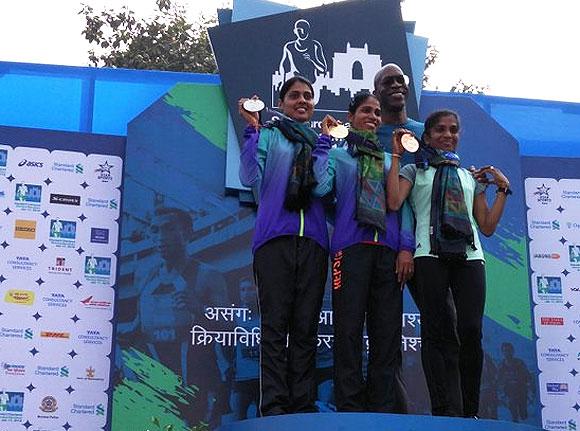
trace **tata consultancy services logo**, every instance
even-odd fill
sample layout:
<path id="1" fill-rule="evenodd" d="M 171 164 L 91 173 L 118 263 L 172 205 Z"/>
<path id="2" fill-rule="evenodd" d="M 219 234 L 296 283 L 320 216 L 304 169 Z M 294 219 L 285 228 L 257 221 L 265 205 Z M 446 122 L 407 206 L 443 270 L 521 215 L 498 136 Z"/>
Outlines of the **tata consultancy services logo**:
<path id="1" fill-rule="evenodd" d="M 36 239 L 36 220 L 24 220 L 16 219 L 15 222 L 14 237 L 21 239 Z"/>
<path id="2" fill-rule="evenodd" d="M 5 302 L 20 305 L 26 305 L 28 306 L 33 305 L 35 297 L 34 291 L 29 291 L 9 289 L 5 295 Z"/>

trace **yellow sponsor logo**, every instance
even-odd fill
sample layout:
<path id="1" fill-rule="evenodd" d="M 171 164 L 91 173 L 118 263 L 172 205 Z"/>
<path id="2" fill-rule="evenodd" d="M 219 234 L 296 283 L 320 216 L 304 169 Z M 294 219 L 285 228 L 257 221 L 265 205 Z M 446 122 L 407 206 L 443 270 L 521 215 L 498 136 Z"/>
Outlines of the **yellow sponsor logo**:
<path id="1" fill-rule="evenodd" d="M 44 338 L 54 338 L 65 339 L 69 339 L 70 335 L 68 332 L 63 332 L 45 331 L 41 331 L 41 332 L 40 336 Z"/>
<path id="2" fill-rule="evenodd" d="M 6 292 L 5 299 L 5 303 L 11 303 L 19 305 L 32 305 L 34 302 L 35 296 L 34 292 L 30 291 L 16 290 L 11 289 Z"/>
<path id="3" fill-rule="evenodd" d="M 15 222 L 14 237 L 22 239 L 35 239 L 36 235 L 36 221 L 32 220 L 21 220 L 17 219 Z"/>

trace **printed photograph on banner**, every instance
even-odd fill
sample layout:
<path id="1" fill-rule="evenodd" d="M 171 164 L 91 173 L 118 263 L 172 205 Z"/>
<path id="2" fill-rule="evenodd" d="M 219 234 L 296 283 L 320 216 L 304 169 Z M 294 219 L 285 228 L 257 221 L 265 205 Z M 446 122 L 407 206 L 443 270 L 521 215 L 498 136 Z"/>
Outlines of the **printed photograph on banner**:
<path id="1" fill-rule="evenodd" d="M 42 284 L 42 288 L 37 291 L 37 302 L 36 307 L 38 311 L 44 317 L 51 318 L 66 318 L 71 317 L 77 312 L 76 301 L 77 289 L 70 283 L 60 283 L 50 280 Z"/>
<path id="2" fill-rule="evenodd" d="M 533 301 L 537 304 L 563 304 L 564 292 L 564 276 L 558 272 L 552 273 L 534 272 L 531 277 L 531 284 L 533 291 Z"/>
<path id="3" fill-rule="evenodd" d="M 42 206 L 46 207 L 47 196 L 46 191 L 46 185 L 41 182 L 29 182 L 15 180 L 11 182 L 12 202 L 10 209 L 23 213 L 40 213 Z"/>
<path id="4" fill-rule="evenodd" d="M 79 152 L 73 152 L 56 150 L 51 152 L 48 164 L 50 178 L 56 185 L 71 184 L 79 185 L 85 182 L 86 160 L 86 154 Z"/>
<path id="5" fill-rule="evenodd" d="M 541 209 L 553 211 L 557 209 L 561 204 L 559 190 L 558 181 L 553 178 L 526 178 L 525 183 L 526 205 L 532 209 Z"/>
<path id="6" fill-rule="evenodd" d="M 113 319 L 113 307 L 115 295 L 114 289 L 110 287 L 89 285 L 86 285 L 76 290 L 74 297 L 74 311 L 83 321 L 99 323 L 98 322 L 108 321 Z"/>
<path id="7" fill-rule="evenodd" d="M 89 154 L 86 159 L 86 171 L 85 175 L 86 181 L 91 187 L 96 190 L 116 188 L 120 187 L 121 183 L 123 168 L 123 163 L 121 158 L 114 156 L 107 155 Z"/>
<path id="8" fill-rule="evenodd" d="M 73 249 L 77 248 L 77 227 L 81 222 L 77 219 L 61 219 L 60 217 L 51 215 L 47 219 L 49 223 L 49 228 L 47 242 L 53 246 L 52 249 L 65 248 L 69 248 Z"/>
<path id="9" fill-rule="evenodd" d="M 26 396 L 19 385 L 15 385 L 15 387 L 7 386 L 0 387 L 0 424 L 21 424 L 23 421 L 23 415 L 25 396 Z"/>
<path id="10" fill-rule="evenodd" d="M 556 210 L 552 210 L 544 208 L 534 208 L 527 211 L 527 221 L 528 235 L 531 239 L 538 240 L 543 240 L 556 241 L 561 238 L 565 229 L 565 216 Z"/>
<path id="11" fill-rule="evenodd" d="M 115 255 L 107 255 L 103 256 L 86 252 L 82 255 L 84 260 L 83 267 L 83 277 L 84 283 L 95 285 L 104 285 L 111 286 L 115 284 L 116 270 L 116 264 L 117 260 Z"/>
<path id="12" fill-rule="evenodd" d="M 16 178 L 16 181 L 24 182 L 41 183 L 50 177 L 49 162 L 50 164 L 50 154 L 47 149 L 26 147 L 16 147 L 12 152 L 7 165 L 7 172 L 11 175 Z"/>
<path id="13" fill-rule="evenodd" d="M 568 336 L 577 337 L 578 332 L 573 322 L 574 313 L 568 310 L 565 306 L 558 304 L 539 304 L 534 307 L 534 316 L 536 335 L 541 338 L 546 336 L 552 340 L 566 340 Z"/>
<path id="14" fill-rule="evenodd" d="M 84 261 L 83 256 L 79 254 L 77 250 L 65 248 L 51 248 L 42 253 L 41 273 L 41 277 L 48 282 L 61 284 L 74 288 L 73 285 L 77 280 L 81 280 L 83 272 L 83 265 Z"/>
<path id="15" fill-rule="evenodd" d="M 12 158 L 12 152 L 13 150 L 11 146 L 0 143 L 0 177 L 5 177 L 6 175 L 8 163 L 9 158 Z"/>
<path id="16" fill-rule="evenodd" d="M 556 339 L 549 337 L 541 337 L 536 342 L 538 362 L 538 367 L 542 372 L 553 371 L 560 375 L 565 375 L 573 368 L 578 367 L 578 361 L 576 357 L 576 346 L 565 339 Z"/>
<path id="17" fill-rule="evenodd" d="M 562 207 L 563 207 L 571 213 L 580 210 L 580 179 L 561 179 L 559 182 L 559 194 Z"/>
<path id="18" fill-rule="evenodd" d="M 33 243 L 33 247 L 21 247 L 10 245 L 2 250 L 0 254 L 0 272 L 10 283 L 15 282 L 32 282 L 37 279 L 41 273 L 41 261 L 44 255 Z"/>
<path id="19" fill-rule="evenodd" d="M 91 356 L 83 355 L 75 360 L 71 361 L 70 374 L 70 383 L 77 391 L 94 392 L 103 391 L 107 389 L 109 384 L 109 379 L 110 361 L 108 357 L 95 355 Z"/>
<path id="20" fill-rule="evenodd" d="M 68 406 L 69 408 L 67 417 L 72 427 L 82 430 L 96 430 L 104 427 L 106 423 L 108 399 L 107 394 L 103 392 L 87 392 L 78 390 L 72 393 L 70 399 Z"/>
<path id="21" fill-rule="evenodd" d="M 93 217 L 89 217 L 79 224 L 79 232 L 78 237 L 83 247 L 88 253 L 107 254 L 112 254 L 116 252 L 118 247 L 118 235 L 119 223 L 111 219 L 96 219 Z"/>
<path id="22" fill-rule="evenodd" d="M 118 220 L 120 213 L 120 203 L 121 199 L 120 191 L 115 188 L 107 189 L 88 187 L 83 194 L 83 202 L 81 208 L 81 210 L 87 217 L 101 220 L 105 219 Z"/>
<path id="23" fill-rule="evenodd" d="M 567 267 L 569 271 L 576 272 L 580 271 L 580 241 L 575 243 L 566 242 L 565 246 L 567 251 L 566 256 L 567 254 Z"/>
<path id="24" fill-rule="evenodd" d="M 111 352 L 112 346 L 112 324 L 109 322 L 97 322 L 80 319 L 71 327 L 74 347 L 79 355 L 79 359 L 87 358 L 89 357 L 93 358 L 100 355 L 106 356 Z"/>
<path id="25" fill-rule="evenodd" d="M 567 409 L 551 406 L 547 406 L 542 409 L 542 428 L 547 431 L 573 431 L 578 429 L 580 424 L 580 414 L 571 408 Z"/>
<path id="26" fill-rule="evenodd" d="M 540 400 L 543 405 L 547 407 L 556 407 L 564 405 L 573 405 L 578 396 L 573 392 L 572 385 L 573 376 L 569 374 L 561 374 L 554 370 L 550 371 L 542 372 L 539 376 Z"/>
<path id="27" fill-rule="evenodd" d="M 562 271 L 566 265 L 567 262 L 565 245 L 555 239 L 534 239 L 529 242 L 529 247 L 530 265 L 533 271 L 538 272 L 549 272 L 558 273 Z"/>

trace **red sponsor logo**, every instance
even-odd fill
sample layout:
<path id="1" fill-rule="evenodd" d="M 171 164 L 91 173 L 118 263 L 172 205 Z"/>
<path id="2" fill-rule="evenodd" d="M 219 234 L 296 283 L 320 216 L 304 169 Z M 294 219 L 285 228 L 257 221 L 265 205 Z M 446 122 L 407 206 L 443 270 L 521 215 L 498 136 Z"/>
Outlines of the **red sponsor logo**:
<path id="1" fill-rule="evenodd" d="M 564 318 L 562 317 L 541 317 L 541 325 L 545 325 L 562 326 L 564 325 Z"/>

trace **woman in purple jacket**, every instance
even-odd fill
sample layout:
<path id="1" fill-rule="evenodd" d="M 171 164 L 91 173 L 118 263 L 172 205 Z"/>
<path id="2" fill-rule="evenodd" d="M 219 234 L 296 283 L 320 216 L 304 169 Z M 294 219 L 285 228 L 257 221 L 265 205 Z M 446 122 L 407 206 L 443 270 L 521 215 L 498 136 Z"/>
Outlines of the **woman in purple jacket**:
<path id="1" fill-rule="evenodd" d="M 311 83 L 303 77 L 295 76 L 284 83 L 280 91 L 279 106 L 283 114 L 279 119 L 261 126 L 258 113 L 250 113 L 243 108 L 244 99 L 239 100 L 239 113 L 247 123 L 244 133 L 245 142 L 240 155 L 240 177 L 242 184 L 255 190 L 258 196 L 258 206 L 253 243 L 254 269 L 257 282 L 261 321 L 260 378 L 260 416 L 292 413 L 315 412 L 315 357 L 317 342 L 317 330 L 328 266 L 328 233 L 321 200 L 310 193 L 317 182 L 313 163 L 319 152 L 319 138 L 309 125 L 314 109 L 314 93 Z M 329 136 L 320 138 L 330 142 Z"/>
<path id="2" fill-rule="evenodd" d="M 397 393 L 396 374 L 400 364 L 402 313 L 402 293 L 400 288 L 410 273 L 397 274 L 394 267 L 398 250 L 414 251 L 414 239 L 411 232 L 400 229 L 397 212 L 387 211 L 386 180 L 394 155 L 384 152 L 376 134 L 381 122 L 381 112 L 379 100 L 369 93 L 361 93 L 354 98 L 349 106 L 348 120 L 351 127 L 344 146 L 330 149 L 330 145 L 321 144 L 320 155 L 316 161 L 321 173 L 315 195 L 324 195 L 331 192 L 335 197 L 336 213 L 331 245 L 334 324 L 334 380 L 336 405 L 339 411 L 352 412 L 397 412 Z M 366 380 L 363 371 L 363 330 L 366 319 L 369 354 Z M 329 133 L 329 126 L 334 125 L 332 119 L 326 118 L 323 122 L 323 136 Z"/>

